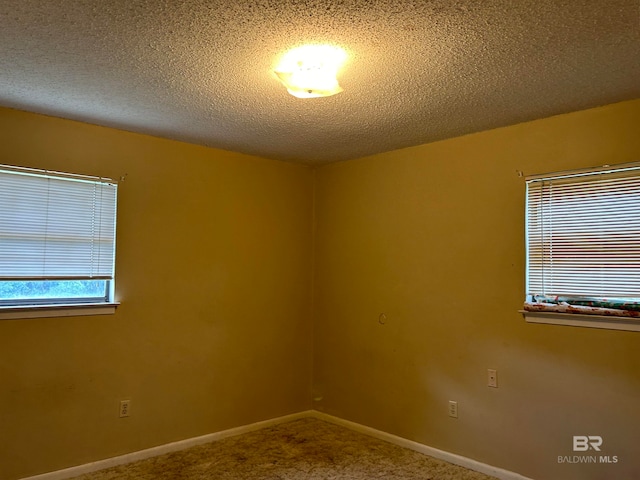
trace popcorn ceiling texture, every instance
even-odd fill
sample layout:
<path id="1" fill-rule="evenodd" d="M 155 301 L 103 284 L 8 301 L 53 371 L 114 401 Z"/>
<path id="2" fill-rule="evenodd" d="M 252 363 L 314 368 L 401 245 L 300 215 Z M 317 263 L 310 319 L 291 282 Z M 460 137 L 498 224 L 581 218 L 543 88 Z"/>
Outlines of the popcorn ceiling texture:
<path id="1" fill-rule="evenodd" d="M 349 159 L 511 124 L 640 97 L 640 0 L 445 0 L 423 1 L 391 0 L 234 0 L 59 0 L 0 0 L 0 105 L 272 158 L 314 164 Z M 338 43 L 351 55 L 339 77 L 345 91 L 333 97 L 301 100 L 290 96 L 272 73 L 276 62 L 287 49 L 306 43 Z"/>

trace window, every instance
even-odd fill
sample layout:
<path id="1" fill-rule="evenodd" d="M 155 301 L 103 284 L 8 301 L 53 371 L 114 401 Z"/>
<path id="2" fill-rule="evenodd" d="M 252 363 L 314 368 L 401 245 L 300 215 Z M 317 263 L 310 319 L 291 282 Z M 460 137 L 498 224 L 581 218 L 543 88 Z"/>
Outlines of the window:
<path id="1" fill-rule="evenodd" d="M 640 163 L 588 170 L 537 176 L 527 178 L 527 298 L 524 311 L 604 316 L 640 326 Z"/>
<path id="2" fill-rule="evenodd" d="M 117 186 L 112 180 L 0 165 L 0 307 L 23 307 L 100 304 L 113 304 Z"/>

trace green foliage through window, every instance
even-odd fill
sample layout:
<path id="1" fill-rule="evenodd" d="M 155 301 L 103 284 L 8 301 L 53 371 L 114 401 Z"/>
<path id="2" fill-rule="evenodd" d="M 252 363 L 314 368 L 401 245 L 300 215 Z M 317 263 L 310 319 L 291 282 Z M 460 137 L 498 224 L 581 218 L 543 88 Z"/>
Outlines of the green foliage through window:
<path id="1" fill-rule="evenodd" d="M 105 280 L 48 280 L 44 281 L 0 281 L 0 299 L 14 301 L 18 300 L 22 303 L 29 303 L 43 299 L 68 299 L 72 300 L 93 298 L 104 301 L 107 296 L 108 290 L 108 282 Z"/>

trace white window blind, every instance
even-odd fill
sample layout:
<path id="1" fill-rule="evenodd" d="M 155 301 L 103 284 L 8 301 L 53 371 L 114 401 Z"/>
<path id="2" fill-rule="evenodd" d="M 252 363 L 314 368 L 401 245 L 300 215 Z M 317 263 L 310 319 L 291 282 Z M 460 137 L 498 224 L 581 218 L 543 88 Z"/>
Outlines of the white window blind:
<path id="1" fill-rule="evenodd" d="M 590 297 L 640 299 L 640 166 L 636 165 L 537 177 L 527 179 L 527 294 L 532 295 L 586 296 Z"/>
<path id="2" fill-rule="evenodd" d="M 112 280 L 114 275 L 116 202 L 117 186 L 111 180 L 4 166 L 0 166 L 0 280 L 103 279 Z"/>

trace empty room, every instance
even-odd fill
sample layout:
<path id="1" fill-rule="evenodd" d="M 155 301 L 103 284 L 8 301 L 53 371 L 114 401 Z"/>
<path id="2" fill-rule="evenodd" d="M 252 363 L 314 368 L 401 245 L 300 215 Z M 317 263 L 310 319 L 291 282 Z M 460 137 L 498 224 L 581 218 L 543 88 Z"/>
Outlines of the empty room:
<path id="1" fill-rule="evenodd" d="M 639 0 L 437 1 L 95 0 L 58 1 L 0 0 L 0 480 L 222 479 L 629 480 L 640 477 L 640 13 Z"/>

